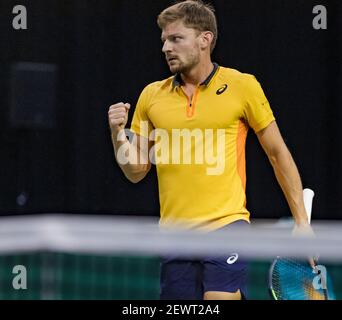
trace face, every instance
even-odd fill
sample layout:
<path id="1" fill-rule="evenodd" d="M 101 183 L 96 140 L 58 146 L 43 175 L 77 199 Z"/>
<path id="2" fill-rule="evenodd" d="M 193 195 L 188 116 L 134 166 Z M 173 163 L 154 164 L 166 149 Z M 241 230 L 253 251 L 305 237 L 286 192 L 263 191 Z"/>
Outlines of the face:
<path id="1" fill-rule="evenodd" d="M 182 21 L 177 21 L 167 25 L 163 30 L 161 39 L 163 43 L 163 47 L 162 51 L 165 53 L 166 59 L 170 69 L 173 74 L 180 73 L 187 73 L 197 65 L 199 64 L 201 55 L 199 36 L 199 32 L 194 29 L 185 27 Z"/>

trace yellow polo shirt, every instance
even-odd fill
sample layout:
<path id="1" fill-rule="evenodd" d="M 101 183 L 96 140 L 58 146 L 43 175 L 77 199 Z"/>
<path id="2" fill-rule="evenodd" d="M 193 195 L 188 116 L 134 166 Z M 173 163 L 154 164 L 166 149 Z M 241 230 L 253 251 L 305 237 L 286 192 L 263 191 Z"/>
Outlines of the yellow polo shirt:
<path id="1" fill-rule="evenodd" d="M 250 214 L 246 207 L 246 191 L 245 146 L 249 127 L 257 132 L 267 127 L 275 119 L 267 99 L 260 85 L 253 75 L 241 73 L 233 69 L 221 67 L 215 64 L 214 70 L 205 82 L 198 86 L 192 99 L 188 98 L 181 87 L 181 79 L 179 75 L 148 85 L 143 91 L 138 101 L 130 129 L 135 133 L 155 141 L 154 152 L 157 169 L 161 212 L 160 225 L 166 227 L 194 228 L 209 231 L 215 230 L 241 219 L 249 222 Z"/>

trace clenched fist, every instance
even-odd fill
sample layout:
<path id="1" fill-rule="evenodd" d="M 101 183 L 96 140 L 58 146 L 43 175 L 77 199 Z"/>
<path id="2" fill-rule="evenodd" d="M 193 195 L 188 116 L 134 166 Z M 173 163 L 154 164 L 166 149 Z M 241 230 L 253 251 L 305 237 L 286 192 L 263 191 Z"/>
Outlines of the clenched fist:
<path id="1" fill-rule="evenodd" d="M 126 103 L 120 103 L 113 105 L 109 108 L 108 115 L 109 125 L 112 132 L 119 132 L 120 130 L 125 129 L 128 119 L 128 113 L 130 109 L 130 104 Z"/>

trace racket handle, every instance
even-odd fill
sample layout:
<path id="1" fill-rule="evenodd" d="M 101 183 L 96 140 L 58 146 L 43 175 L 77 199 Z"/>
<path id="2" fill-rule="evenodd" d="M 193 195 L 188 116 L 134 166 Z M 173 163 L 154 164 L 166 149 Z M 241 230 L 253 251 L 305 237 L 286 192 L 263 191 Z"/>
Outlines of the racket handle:
<path id="1" fill-rule="evenodd" d="M 313 200 L 315 194 L 313 190 L 309 189 L 304 189 L 303 191 L 304 203 L 308 218 L 309 223 L 311 223 L 312 210 L 312 206 Z"/>

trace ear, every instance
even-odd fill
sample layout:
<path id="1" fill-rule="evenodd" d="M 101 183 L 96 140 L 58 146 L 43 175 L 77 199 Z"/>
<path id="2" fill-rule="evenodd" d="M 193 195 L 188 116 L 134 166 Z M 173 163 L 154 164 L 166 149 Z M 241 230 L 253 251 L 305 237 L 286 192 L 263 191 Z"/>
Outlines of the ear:
<path id="1" fill-rule="evenodd" d="M 209 46 L 209 49 L 214 38 L 214 34 L 213 33 L 209 31 L 204 31 L 206 32 L 203 32 L 200 38 L 200 46 L 202 50 L 204 50 L 208 48 Z"/>

